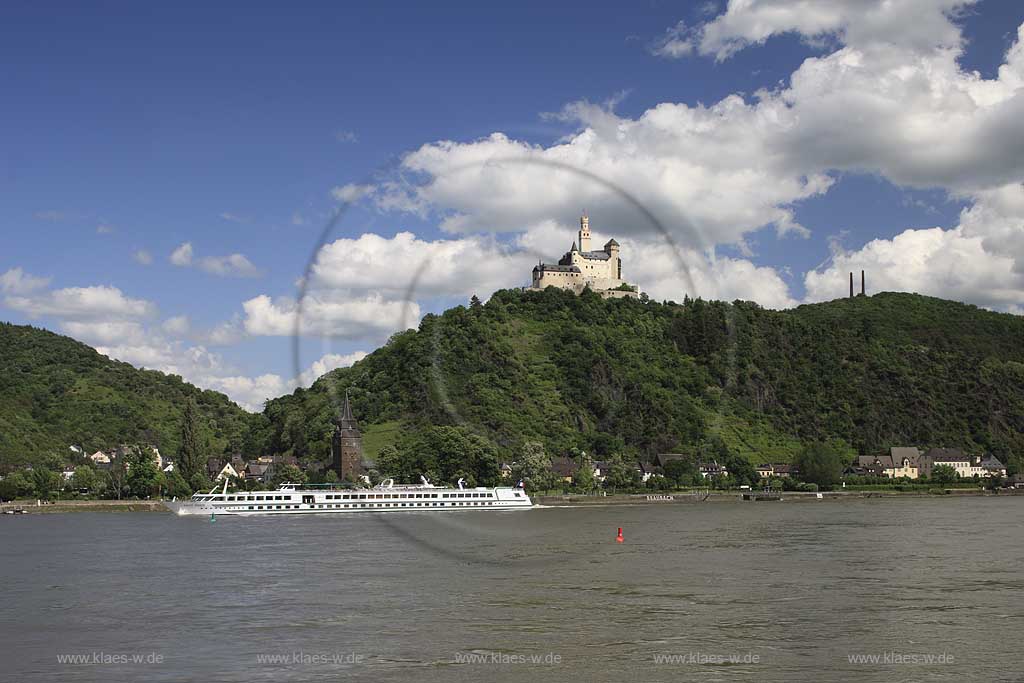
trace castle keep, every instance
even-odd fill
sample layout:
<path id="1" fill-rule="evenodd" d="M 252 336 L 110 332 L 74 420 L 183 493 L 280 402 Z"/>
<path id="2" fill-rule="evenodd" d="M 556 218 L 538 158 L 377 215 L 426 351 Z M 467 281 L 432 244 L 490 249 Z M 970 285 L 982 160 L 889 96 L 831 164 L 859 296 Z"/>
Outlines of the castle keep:
<path id="1" fill-rule="evenodd" d="M 622 279 L 622 264 L 619 244 L 613 239 L 609 240 L 600 251 L 591 251 L 591 235 L 588 216 L 584 213 L 580 220 L 580 228 L 577 241 L 573 242 L 571 249 L 559 260 L 557 265 L 541 263 L 533 268 L 531 289 L 540 290 L 550 286 L 566 289 L 579 293 L 588 288 L 605 297 L 638 297 L 636 286 L 631 285 Z"/>

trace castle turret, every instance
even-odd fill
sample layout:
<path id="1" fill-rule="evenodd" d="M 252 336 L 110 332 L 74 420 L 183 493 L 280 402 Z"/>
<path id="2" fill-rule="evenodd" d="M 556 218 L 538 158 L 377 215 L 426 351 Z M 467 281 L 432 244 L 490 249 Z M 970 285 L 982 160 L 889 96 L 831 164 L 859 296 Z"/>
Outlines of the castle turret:
<path id="1" fill-rule="evenodd" d="M 589 227 L 589 219 L 585 212 L 584 212 L 580 220 L 580 229 L 578 237 L 579 247 L 580 251 L 585 252 L 589 252 L 591 247 L 590 243 L 591 235 Z"/>

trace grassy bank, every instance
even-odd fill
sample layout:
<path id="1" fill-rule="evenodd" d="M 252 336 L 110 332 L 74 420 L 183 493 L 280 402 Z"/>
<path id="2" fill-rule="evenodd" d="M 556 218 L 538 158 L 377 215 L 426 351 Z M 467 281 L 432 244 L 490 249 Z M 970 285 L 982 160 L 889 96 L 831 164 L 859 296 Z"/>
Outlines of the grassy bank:
<path id="1" fill-rule="evenodd" d="M 0 504 L 0 513 L 12 510 L 23 510 L 29 514 L 41 514 L 75 512 L 168 512 L 167 508 L 159 500 L 105 500 L 44 502 L 38 505 L 33 501 L 17 501 Z"/>

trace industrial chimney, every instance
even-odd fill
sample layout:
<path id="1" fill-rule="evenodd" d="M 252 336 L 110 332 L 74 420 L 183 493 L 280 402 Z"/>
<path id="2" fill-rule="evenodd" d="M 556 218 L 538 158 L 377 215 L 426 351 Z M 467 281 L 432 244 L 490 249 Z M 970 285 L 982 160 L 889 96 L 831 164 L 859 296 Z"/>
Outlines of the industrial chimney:
<path id="1" fill-rule="evenodd" d="M 854 286 L 853 273 L 852 270 L 849 274 L 850 282 L 850 295 L 849 293 L 850 298 L 854 298 Z"/>
<path id="2" fill-rule="evenodd" d="M 863 269 L 861 272 L 861 295 L 865 297 L 865 272 Z"/>

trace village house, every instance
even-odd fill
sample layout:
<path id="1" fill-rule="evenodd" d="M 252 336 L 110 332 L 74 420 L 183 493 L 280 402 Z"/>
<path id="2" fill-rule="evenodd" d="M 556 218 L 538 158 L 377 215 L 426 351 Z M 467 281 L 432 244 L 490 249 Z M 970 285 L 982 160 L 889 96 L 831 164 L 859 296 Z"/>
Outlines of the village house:
<path id="1" fill-rule="evenodd" d="M 920 460 L 920 469 L 923 476 L 931 477 L 935 466 L 951 466 L 960 477 L 969 477 L 971 458 L 959 448 L 931 448 L 924 453 Z"/>
<path id="2" fill-rule="evenodd" d="M 217 474 L 213 479 L 215 481 L 220 481 L 233 478 L 236 479 L 240 478 L 240 474 L 235 470 L 231 462 L 226 462 Z"/>
<path id="3" fill-rule="evenodd" d="M 574 483 L 580 470 L 580 466 L 576 459 L 565 456 L 552 458 L 551 470 L 566 483 Z M 594 461 L 592 464 L 592 472 L 595 482 L 602 483 L 608 477 L 610 465 L 604 461 Z M 642 481 L 646 481 L 650 475 L 645 473 L 642 468 L 638 468 Z"/>
<path id="4" fill-rule="evenodd" d="M 244 479 L 248 481 L 263 482 L 267 479 L 267 472 L 270 467 L 270 463 L 265 463 L 258 460 L 249 462 L 245 467 L 243 471 Z"/>
<path id="5" fill-rule="evenodd" d="M 847 474 L 878 477 L 915 479 L 931 476 L 935 466 L 944 465 L 952 467 L 961 478 L 974 478 L 1001 477 L 1006 475 L 1005 465 L 995 457 L 990 455 L 984 457 L 968 455 L 958 448 L 933 448 L 923 453 L 917 447 L 890 447 L 889 453 L 877 455 L 860 455 L 846 471 Z"/>
<path id="6" fill-rule="evenodd" d="M 694 462 L 696 469 L 704 479 L 719 476 L 728 476 L 729 472 L 725 466 L 720 464 L 716 460 L 708 461 L 695 461 L 694 457 L 690 455 L 681 453 L 660 453 L 655 456 L 655 464 L 661 471 L 656 470 L 652 473 L 663 474 L 665 468 L 670 462 L 677 461 L 689 461 Z"/>
<path id="7" fill-rule="evenodd" d="M 730 475 L 727 468 L 716 461 L 709 462 L 698 462 L 698 470 L 703 478 L 707 479 L 708 478 L 722 476 L 722 477 Z"/>
<path id="8" fill-rule="evenodd" d="M 988 455 L 982 458 L 978 464 L 986 473 L 984 476 L 993 477 L 1004 477 L 1008 474 L 1005 465 L 997 458 L 991 455 Z"/>
<path id="9" fill-rule="evenodd" d="M 756 466 L 755 470 L 761 479 L 780 478 L 787 478 L 791 476 L 795 473 L 795 469 L 790 463 L 767 463 Z"/>
<path id="10" fill-rule="evenodd" d="M 920 457 L 920 468 L 923 476 L 930 476 L 935 466 L 946 465 L 952 467 L 961 478 L 971 478 L 975 477 L 984 478 L 1005 476 L 1006 472 L 1005 465 L 995 457 L 990 455 L 984 457 L 968 455 L 958 448 L 931 448 Z"/>
<path id="11" fill-rule="evenodd" d="M 659 453 L 655 456 L 653 464 L 656 467 L 651 469 L 651 473 L 663 473 L 665 468 L 670 462 L 677 461 L 687 461 L 691 459 L 690 455 L 679 453 Z"/>
<path id="12" fill-rule="evenodd" d="M 864 476 L 917 479 L 920 475 L 919 471 L 921 455 L 920 451 L 915 447 L 892 447 L 887 454 L 858 456 L 848 473 Z"/>
<path id="13" fill-rule="evenodd" d="M 96 465 L 101 468 L 108 468 L 111 462 L 111 457 L 102 450 L 99 450 L 87 457 Z"/>
<path id="14" fill-rule="evenodd" d="M 216 480 L 216 479 L 222 471 L 225 465 L 224 461 L 220 458 L 216 456 L 211 456 L 207 458 L 206 467 L 206 473 L 211 480 Z"/>
<path id="15" fill-rule="evenodd" d="M 889 466 L 885 471 L 885 475 L 891 478 L 900 478 L 917 479 L 919 476 L 919 466 L 921 454 L 918 448 L 914 447 L 891 447 L 889 455 Z"/>
<path id="16" fill-rule="evenodd" d="M 551 471 L 561 478 L 565 483 L 572 483 L 575 476 L 578 471 L 579 467 L 574 459 L 564 456 L 552 458 Z"/>

